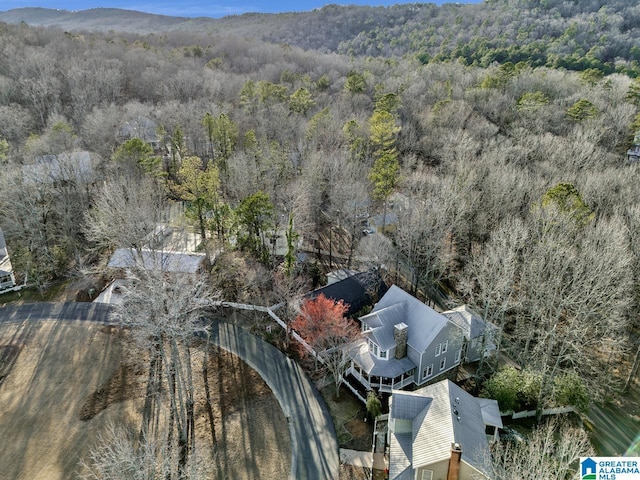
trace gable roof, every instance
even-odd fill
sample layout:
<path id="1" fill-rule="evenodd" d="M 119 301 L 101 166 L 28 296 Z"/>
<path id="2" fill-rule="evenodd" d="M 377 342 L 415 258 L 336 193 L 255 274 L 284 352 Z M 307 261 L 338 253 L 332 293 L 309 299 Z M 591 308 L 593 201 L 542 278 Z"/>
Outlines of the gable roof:
<path id="1" fill-rule="evenodd" d="M 361 321 L 372 328 L 383 328 L 391 331 L 392 336 L 394 325 L 403 322 L 408 325 L 408 335 L 407 344 L 419 352 L 423 352 L 428 347 L 438 334 L 448 324 L 448 319 L 397 286 L 393 284 L 376 305 L 370 314 L 361 317 Z"/>
<path id="2" fill-rule="evenodd" d="M 317 289 L 305 295 L 306 299 L 313 299 L 322 294 L 327 298 L 331 299 L 337 302 L 342 300 L 349 307 L 346 313 L 347 317 L 353 315 L 359 311 L 364 307 L 374 302 L 370 293 L 375 292 L 375 296 L 381 297 L 386 293 L 388 288 L 377 269 L 372 269 L 367 271 L 354 274 L 344 279 Z"/>
<path id="3" fill-rule="evenodd" d="M 475 398 L 449 380 L 445 380 L 412 392 L 393 390 L 390 412 L 390 419 L 410 420 L 412 425 L 411 434 L 395 433 L 391 434 L 390 457 L 390 479 L 412 478 L 408 475 L 414 469 L 450 459 L 452 443 L 459 443 L 462 447 L 462 460 L 475 469 L 486 474 L 491 470 L 488 461 L 489 448 L 485 432 L 485 416 L 491 420 L 495 426 L 502 427 L 496 401 Z M 411 448 L 407 450 L 407 438 L 411 436 Z M 407 462 L 411 464 L 410 468 L 406 468 Z"/>
<path id="4" fill-rule="evenodd" d="M 486 324 L 480 315 L 477 314 L 466 305 L 463 305 L 442 313 L 449 319 L 449 320 L 460 328 L 461 328 L 466 338 L 469 340 L 480 337 L 485 332 Z"/>
<path id="5" fill-rule="evenodd" d="M 194 253 L 172 252 L 142 249 L 139 256 L 134 248 L 120 248 L 115 251 L 110 260 L 107 266 L 113 268 L 140 268 L 148 270 L 160 270 L 171 273 L 196 273 L 206 258 L 206 255 L 201 253 Z"/>

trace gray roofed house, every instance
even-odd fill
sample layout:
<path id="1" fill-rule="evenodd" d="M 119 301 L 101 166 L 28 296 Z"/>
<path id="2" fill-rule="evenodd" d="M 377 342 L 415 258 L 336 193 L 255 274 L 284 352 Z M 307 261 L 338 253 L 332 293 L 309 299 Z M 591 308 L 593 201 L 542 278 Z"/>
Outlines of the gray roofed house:
<path id="1" fill-rule="evenodd" d="M 493 342 L 498 328 L 493 325 L 484 321 L 482 317 L 475 312 L 466 305 L 461 306 L 442 313 L 445 317 L 462 329 L 465 339 L 465 345 L 463 349 L 463 361 L 467 363 L 477 361 L 484 355 L 485 357 L 497 349 Z"/>
<path id="2" fill-rule="evenodd" d="M 462 329 L 445 317 L 398 287 L 393 285 L 368 314 L 360 318 L 363 333 L 362 338 L 350 353 L 351 363 L 347 371 L 348 385 L 355 393 L 359 390 L 358 386 L 348 381 L 356 381 L 365 389 L 375 389 L 386 392 L 413 384 L 421 385 L 454 368 L 460 364 L 464 338 Z"/>
<path id="3" fill-rule="evenodd" d="M 206 255 L 203 253 L 193 253 L 175 252 L 146 249 L 141 249 L 139 253 L 134 248 L 120 248 L 115 251 L 110 260 L 107 266 L 111 268 L 121 268 L 125 269 L 138 268 L 149 270 L 159 270 L 171 273 L 198 273 L 204 266 L 206 262 Z"/>
<path id="4" fill-rule="evenodd" d="M 155 150 L 159 149 L 160 143 L 157 131 L 158 130 L 157 125 L 153 120 L 139 115 L 138 117 L 127 122 L 120 128 L 119 135 L 122 140 L 127 140 L 137 138 L 150 145 Z"/>
<path id="5" fill-rule="evenodd" d="M 446 479 L 467 480 L 485 478 L 490 478 L 489 443 L 497 437 L 497 429 L 503 427 L 496 400 L 475 398 L 448 379 L 412 392 L 393 390 L 390 401 L 388 442 L 389 446 L 389 480 Z"/>
<path id="6" fill-rule="evenodd" d="M 15 287 L 15 278 L 13 270 L 2 229 L 0 229 L 0 290 L 6 290 Z"/>
<path id="7" fill-rule="evenodd" d="M 31 164 L 23 165 L 22 169 L 23 179 L 26 184 L 48 184 L 60 182 L 67 182 L 92 183 L 95 177 L 90 151 L 77 151 L 75 152 L 69 152 L 56 155 L 45 155 L 37 157 L 35 162 Z"/>

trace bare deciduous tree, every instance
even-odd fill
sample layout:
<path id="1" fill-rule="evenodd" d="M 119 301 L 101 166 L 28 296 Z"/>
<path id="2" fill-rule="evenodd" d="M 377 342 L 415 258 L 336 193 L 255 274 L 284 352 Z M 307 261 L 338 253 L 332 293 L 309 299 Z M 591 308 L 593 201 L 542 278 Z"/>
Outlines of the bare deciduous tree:
<path id="1" fill-rule="evenodd" d="M 535 480 L 541 478 L 552 480 L 566 480 L 573 471 L 573 466 L 580 457 L 594 454 L 587 432 L 583 428 L 575 426 L 553 419 L 536 428 L 524 441 L 504 444 L 499 443 L 494 446 L 491 459 L 492 473 L 491 477 L 495 480 Z"/>
<path id="2" fill-rule="evenodd" d="M 206 334 L 207 328 L 201 319 L 202 312 L 213 307 L 213 297 L 204 279 L 186 274 L 170 278 L 162 271 L 136 270 L 130 274 L 123 298 L 113 316 L 122 324 L 131 329 L 135 343 L 141 350 L 149 355 L 149 375 L 141 428 L 141 438 L 166 445 L 171 462 L 172 478 L 187 479 L 187 470 L 190 460 L 196 452 L 195 432 L 194 389 L 191 350 L 191 343 L 196 332 Z M 166 426 L 161 426 L 161 420 L 166 412 Z"/>

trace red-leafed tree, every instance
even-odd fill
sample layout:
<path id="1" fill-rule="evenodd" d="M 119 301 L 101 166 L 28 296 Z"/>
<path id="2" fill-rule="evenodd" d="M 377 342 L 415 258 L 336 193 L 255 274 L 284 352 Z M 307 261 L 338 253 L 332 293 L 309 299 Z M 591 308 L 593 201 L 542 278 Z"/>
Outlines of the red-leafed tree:
<path id="1" fill-rule="evenodd" d="M 349 307 L 342 301 L 336 302 L 321 294 L 314 299 L 308 300 L 301 305 L 301 311 L 291 324 L 292 328 L 316 351 L 318 359 L 322 362 L 328 373 L 332 375 L 335 383 L 336 391 L 336 396 L 339 396 L 339 388 L 343 380 L 343 376 L 349 361 L 348 350 L 357 338 L 360 332 L 356 324 L 344 316 Z M 302 357 L 312 354 L 303 345 L 299 345 L 299 351 Z"/>

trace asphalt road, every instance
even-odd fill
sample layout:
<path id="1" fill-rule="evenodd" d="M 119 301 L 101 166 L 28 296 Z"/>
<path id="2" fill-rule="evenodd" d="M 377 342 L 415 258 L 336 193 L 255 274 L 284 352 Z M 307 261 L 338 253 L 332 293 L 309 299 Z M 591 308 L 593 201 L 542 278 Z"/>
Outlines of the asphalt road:
<path id="1" fill-rule="evenodd" d="M 109 313 L 112 308 L 109 304 L 82 302 L 62 302 L 58 303 L 44 302 L 18 305 L 6 304 L 0 307 L 0 322 L 20 322 L 32 320 L 91 321 L 105 323 L 109 323 Z"/>
<path id="2" fill-rule="evenodd" d="M 332 420 L 326 405 L 309 379 L 299 365 L 273 346 L 238 326 L 222 322 L 214 322 L 211 328 L 210 341 L 237 355 L 258 372 L 273 391 L 288 421 L 292 448 L 291 480 L 333 480 L 338 478 L 339 466 L 339 454 L 337 438 Z M 51 303 L 44 302 L 17 306 L 9 305 L 0 306 L 0 323 L 48 320 L 61 321 L 90 321 L 104 323 L 109 323 L 109 312 L 113 309 L 109 304 L 75 302 Z"/>
<path id="3" fill-rule="evenodd" d="M 243 328 L 223 322 L 215 322 L 211 329 L 211 341 L 242 358 L 246 363 L 259 373 L 272 390 L 279 402 L 288 422 L 291 437 L 292 451 L 291 480 L 330 480 L 337 479 L 339 474 L 339 450 L 334 425 L 326 405 L 313 385 L 300 366 L 272 345 L 251 334 Z"/>

